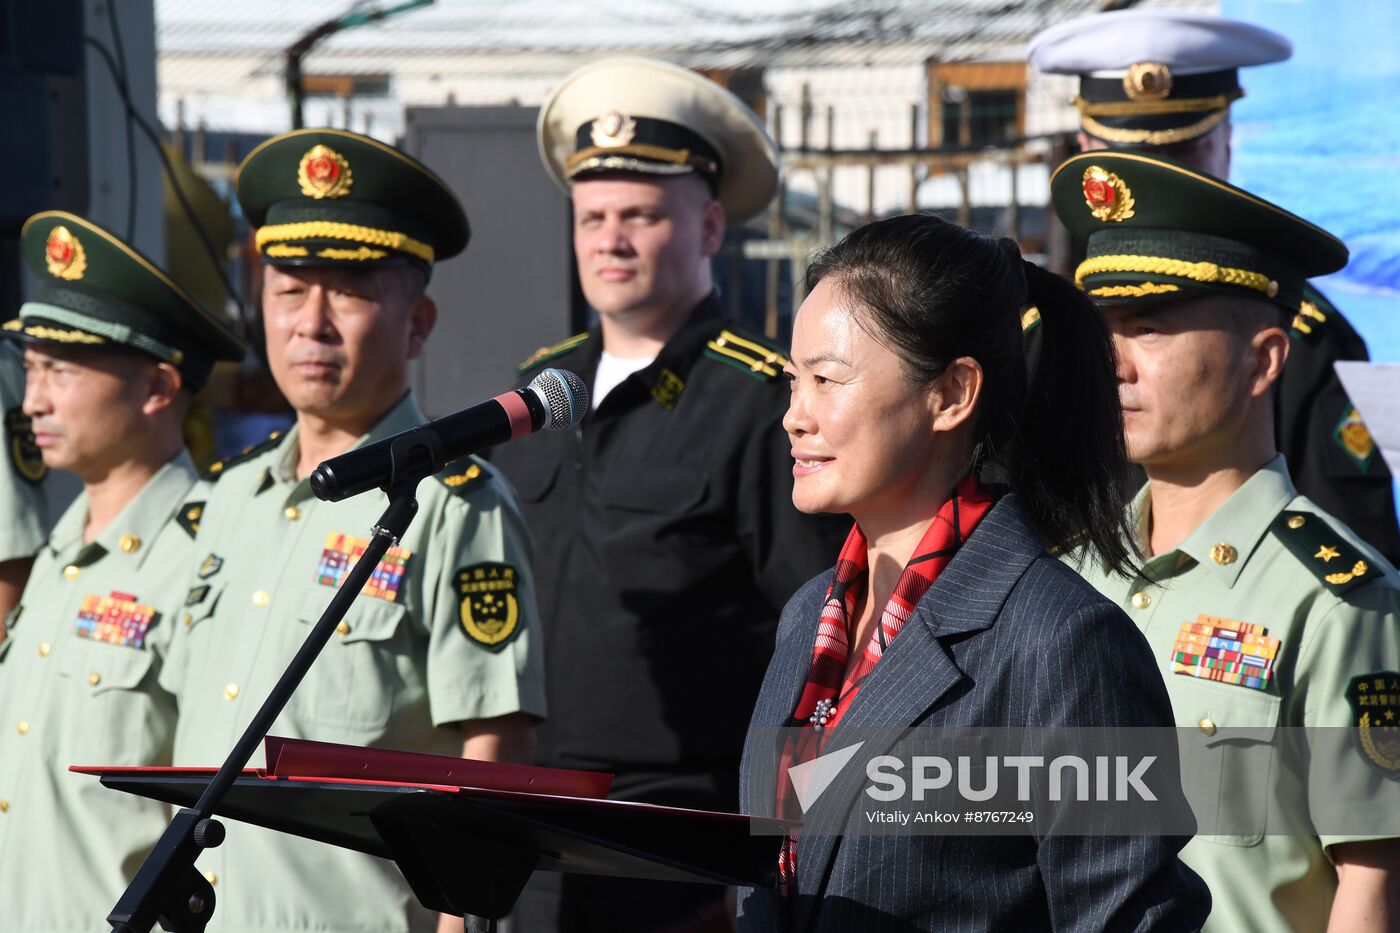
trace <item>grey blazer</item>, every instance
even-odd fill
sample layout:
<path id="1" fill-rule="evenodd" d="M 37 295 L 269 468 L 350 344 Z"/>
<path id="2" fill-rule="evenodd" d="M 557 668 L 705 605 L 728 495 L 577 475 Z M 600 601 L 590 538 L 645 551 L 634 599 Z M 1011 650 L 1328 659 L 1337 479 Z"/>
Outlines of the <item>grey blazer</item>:
<path id="1" fill-rule="evenodd" d="M 1048 555 L 1015 494 L 1007 494 L 988 514 L 925 595 L 851 705 L 829 743 L 841 749 L 840 732 L 860 727 L 888 729 L 987 726 L 1172 726 L 1170 701 L 1147 643 L 1129 619 L 1069 568 Z M 1011 930 L 1197 930 L 1204 922 L 1211 904 L 1207 886 L 1176 858 L 1186 838 L 1158 836 L 961 836 L 859 835 L 799 837 L 797 890 L 787 904 L 771 889 L 740 889 L 739 931 L 806 931 Z M 757 754 L 754 729 L 787 725 L 809 670 L 821 602 L 831 579 L 831 570 L 806 583 L 785 607 L 746 743 L 740 792 L 745 813 L 772 815 L 774 774 L 768 766 L 750 769 L 772 755 Z M 848 767 L 822 795 L 819 806 L 852 806 L 865 783 L 863 769 Z"/>

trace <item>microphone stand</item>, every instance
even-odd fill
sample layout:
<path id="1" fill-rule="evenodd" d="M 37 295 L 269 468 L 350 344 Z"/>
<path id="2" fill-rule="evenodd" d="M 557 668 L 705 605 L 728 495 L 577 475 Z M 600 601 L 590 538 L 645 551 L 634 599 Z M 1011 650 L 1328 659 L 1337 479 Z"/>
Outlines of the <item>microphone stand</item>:
<path id="1" fill-rule="evenodd" d="M 413 430 L 396 437 L 390 451 L 392 469 L 384 488 L 390 503 L 372 529 L 371 540 L 288 666 L 194 806 L 177 812 L 107 918 L 112 933 L 148 933 L 157 921 L 169 933 L 202 933 L 213 914 L 216 899 L 212 886 L 193 864 L 203 849 L 219 846 L 225 838 L 224 826 L 214 818 L 221 803 L 389 548 L 404 534 L 417 511 L 416 489 L 420 481 L 446 466 L 443 445 L 431 431 Z M 427 447 L 428 463 L 411 455 L 418 447 Z"/>

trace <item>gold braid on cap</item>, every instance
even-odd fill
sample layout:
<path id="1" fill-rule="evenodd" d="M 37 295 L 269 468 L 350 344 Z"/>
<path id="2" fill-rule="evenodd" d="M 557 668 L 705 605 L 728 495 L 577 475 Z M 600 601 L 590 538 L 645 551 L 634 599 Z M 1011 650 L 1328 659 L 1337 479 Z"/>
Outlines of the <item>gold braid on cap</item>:
<path id="1" fill-rule="evenodd" d="M 1220 266 L 1209 262 L 1192 262 L 1167 258 L 1124 255 L 1110 255 L 1090 258 L 1079 265 L 1075 274 L 1075 284 L 1082 288 L 1085 277 L 1102 273 L 1127 273 L 1156 274 L 1188 279 L 1207 284 L 1224 284 L 1243 287 L 1258 291 L 1271 298 L 1277 295 L 1278 283 L 1263 274 L 1247 270 Z"/>
<path id="2" fill-rule="evenodd" d="M 1181 127 L 1159 130 L 1117 128 L 1105 125 L 1086 113 L 1081 115 L 1081 125 L 1083 130 L 1091 135 L 1111 143 L 1125 144 L 1169 145 L 1194 139 L 1207 133 L 1225 120 L 1229 113 L 1227 108 L 1210 114 L 1197 122 Z"/>
<path id="3" fill-rule="evenodd" d="M 310 221 L 266 226 L 257 230 L 255 240 L 257 248 L 262 252 L 265 245 L 282 241 L 313 239 L 339 239 L 392 249 L 409 254 L 428 263 L 433 263 L 435 254 L 431 246 L 401 233 L 345 223 L 325 221 Z"/>
<path id="4" fill-rule="evenodd" d="M 1194 113 L 1220 110 L 1230 106 L 1233 100 L 1243 97 L 1243 92 L 1230 95 L 1223 94 L 1202 98 L 1187 98 L 1171 100 L 1116 101 L 1092 102 L 1078 95 L 1072 103 L 1081 115 L 1116 117 L 1129 116 L 1147 116 L 1180 113 Z"/>
<path id="5" fill-rule="evenodd" d="M 603 147 L 595 146 L 576 151 L 565 159 L 565 169 L 571 172 L 582 163 L 594 158 L 601 157 L 633 156 L 679 166 L 685 166 L 712 173 L 717 172 L 717 166 L 712 160 L 698 155 L 694 155 L 687 149 L 675 149 L 645 144 L 624 145 L 626 146 Z"/>

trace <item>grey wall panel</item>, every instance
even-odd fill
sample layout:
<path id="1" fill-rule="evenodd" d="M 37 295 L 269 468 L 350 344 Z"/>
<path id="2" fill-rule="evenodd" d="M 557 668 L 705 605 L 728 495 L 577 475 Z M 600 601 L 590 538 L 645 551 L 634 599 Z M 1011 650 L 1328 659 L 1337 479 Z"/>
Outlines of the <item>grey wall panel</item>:
<path id="1" fill-rule="evenodd" d="M 455 191 L 465 207 L 473 234 L 464 254 L 437 266 L 430 289 L 439 311 L 437 326 L 413 377 L 415 390 L 426 412 L 434 418 L 482 400 L 514 385 L 514 365 L 538 348 L 573 334 L 577 319 L 568 201 L 549 179 L 537 155 L 534 132 L 537 109 L 514 107 L 470 108 L 409 108 L 404 148 L 437 172 Z"/>

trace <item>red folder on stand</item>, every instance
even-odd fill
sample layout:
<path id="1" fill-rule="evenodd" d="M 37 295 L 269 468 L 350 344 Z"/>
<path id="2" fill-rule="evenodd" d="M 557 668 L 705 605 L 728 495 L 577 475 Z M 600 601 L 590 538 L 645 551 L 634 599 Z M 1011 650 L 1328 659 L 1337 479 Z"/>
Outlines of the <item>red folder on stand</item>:
<path id="1" fill-rule="evenodd" d="M 422 905 L 432 910 L 497 919 L 508 913 L 533 870 L 543 870 L 646 879 L 744 885 L 771 885 L 781 834 L 761 831 L 748 816 L 607 800 L 612 775 L 488 762 L 268 737 L 265 741 L 267 768 L 244 770 L 219 809 L 220 816 L 394 860 Z M 107 787 L 185 807 L 194 805 L 216 769 L 73 767 L 72 771 L 98 776 Z"/>

